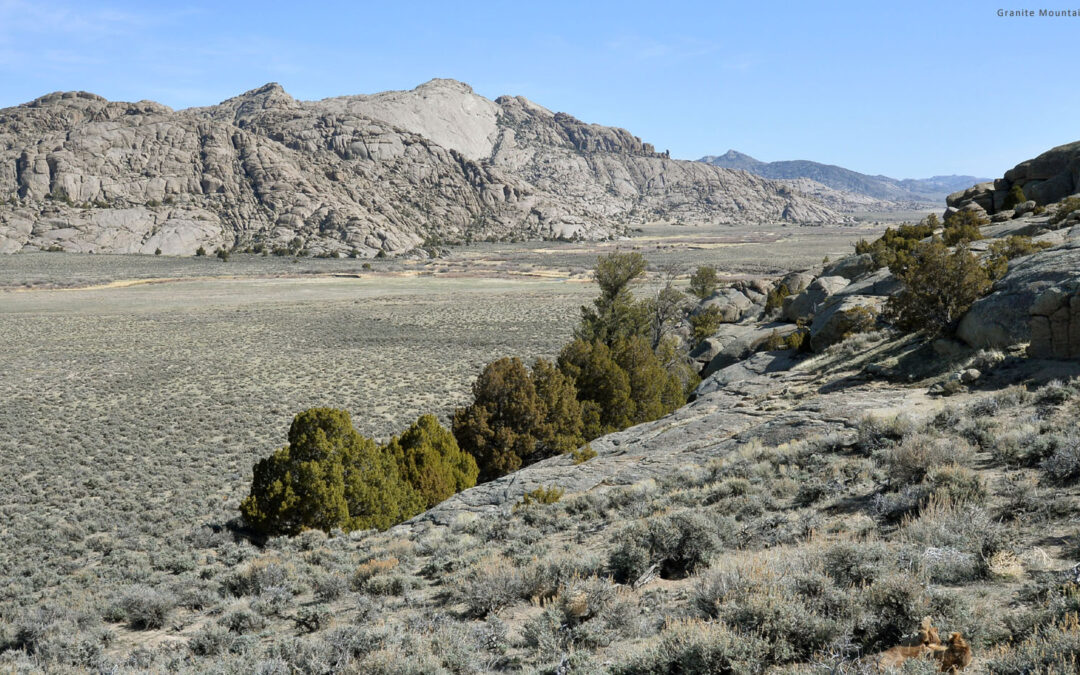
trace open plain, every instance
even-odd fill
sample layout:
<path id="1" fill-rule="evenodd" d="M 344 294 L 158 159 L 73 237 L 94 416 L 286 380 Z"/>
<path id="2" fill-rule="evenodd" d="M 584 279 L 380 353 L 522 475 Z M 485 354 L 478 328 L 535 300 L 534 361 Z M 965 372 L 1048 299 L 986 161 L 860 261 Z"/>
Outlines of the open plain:
<path id="1" fill-rule="evenodd" d="M 639 250 L 655 265 L 675 264 L 688 273 L 697 264 L 712 264 L 731 277 L 800 269 L 849 251 L 855 238 L 874 236 L 874 227 L 753 229 L 656 226 L 629 240 L 603 243 L 486 244 L 451 250 L 446 257 L 421 261 L 293 258 L 238 255 L 225 264 L 217 259 L 36 253 L 5 256 L 0 263 L 0 427 L 5 489 L 0 500 L 0 604 L 12 608 L 58 601 L 91 604 L 130 583 L 150 583 L 174 569 L 195 566 L 190 537 L 230 522 L 250 483 L 252 463 L 283 443 L 292 415 L 314 405 L 349 409 L 360 432 L 386 439 L 425 412 L 444 419 L 467 400 L 469 386 L 483 364 L 503 355 L 552 358 L 571 333 L 579 308 L 597 293 L 587 276 L 598 255 L 617 248 Z"/>

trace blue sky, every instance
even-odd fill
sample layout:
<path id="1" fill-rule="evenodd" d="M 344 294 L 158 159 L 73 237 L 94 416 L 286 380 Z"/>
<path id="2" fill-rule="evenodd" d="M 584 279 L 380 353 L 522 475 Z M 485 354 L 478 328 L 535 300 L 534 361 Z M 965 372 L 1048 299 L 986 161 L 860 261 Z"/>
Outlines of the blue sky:
<path id="1" fill-rule="evenodd" d="M 274 80 L 300 99 L 410 88 L 435 76 L 463 80 L 484 96 L 521 95 L 589 122 L 621 126 L 676 157 L 692 159 L 734 148 L 764 160 L 809 159 L 902 178 L 957 173 L 997 176 L 1016 163 L 1056 145 L 1080 139 L 1075 45 L 1080 42 L 1080 18 L 999 18 L 991 2 L 721 2 L 341 2 L 53 2 L 49 0 L 0 0 L 0 107 L 22 103 L 50 91 L 84 89 L 117 100 L 153 99 L 176 108 L 211 104 Z"/>

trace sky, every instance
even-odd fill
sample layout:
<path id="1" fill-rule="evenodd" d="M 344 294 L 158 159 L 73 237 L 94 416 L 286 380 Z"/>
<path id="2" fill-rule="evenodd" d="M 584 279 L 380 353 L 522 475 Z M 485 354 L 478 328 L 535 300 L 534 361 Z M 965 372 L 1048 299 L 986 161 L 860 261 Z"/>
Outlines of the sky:
<path id="1" fill-rule="evenodd" d="M 461 79 L 483 96 L 520 95 L 588 122 L 623 127 L 676 158 L 693 159 L 734 148 L 764 161 L 810 159 L 868 173 L 911 179 L 951 173 L 993 177 L 1051 147 L 1080 139 L 1080 87 L 1076 86 L 1080 18 L 998 17 L 997 9 L 1038 9 L 1037 5 L 1002 6 L 983 1 L 827 2 L 796 0 L 673 2 L 446 2 L 245 2 L 0 0 L 0 108 L 20 104 L 52 91 L 85 89 L 113 100 L 154 100 L 176 108 L 213 104 L 274 80 L 299 100 L 411 88 L 434 77 Z"/>

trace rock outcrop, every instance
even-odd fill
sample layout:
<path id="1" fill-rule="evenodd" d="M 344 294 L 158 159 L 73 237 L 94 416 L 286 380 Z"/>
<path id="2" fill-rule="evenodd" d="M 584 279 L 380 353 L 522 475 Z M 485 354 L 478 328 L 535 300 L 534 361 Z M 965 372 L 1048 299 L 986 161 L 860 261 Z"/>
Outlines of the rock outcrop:
<path id="1" fill-rule="evenodd" d="M 301 102 L 272 83 L 214 106 L 177 111 L 153 102 L 115 103 L 85 92 L 54 93 L 17 107 L 0 110 L 0 251 L 53 247 L 76 251 L 191 254 L 197 247 L 304 247 L 312 253 L 399 254 L 427 243 L 511 238 L 596 239 L 619 235 L 630 223 L 673 218 L 689 222 L 834 222 L 842 219 L 834 211 L 784 185 L 741 172 L 671 159 L 624 130 L 588 124 L 515 96 L 486 100 L 460 82 L 435 80 L 410 91 Z"/>
<path id="2" fill-rule="evenodd" d="M 1038 204 L 1045 205 L 1057 202 L 1080 191 L 1080 141 L 1056 147 L 1034 158 L 1023 162 L 1005 173 L 1003 178 L 988 182 L 984 182 L 949 195 L 946 202 L 949 209 L 973 209 L 983 211 L 987 214 L 996 214 L 1005 211 L 1006 198 L 1015 185 L 1021 187 L 1026 197 Z M 1021 215 L 1035 208 L 1035 204 L 1028 206 L 1022 203 L 1013 215 Z"/>
<path id="3" fill-rule="evenodd" d="M 1034 320 L 1040 316 L 1047 318 L 1055 314 L 1059 308 L 1050 306 L 1048 299 L 1036 303 L 1048 290 L 1065 287 L 1080 280 L 1080 241 L 1072 240 L 1057 247 L 1011 261 L 1008 272 L 995 286 L 994 292 L 975 302 L 959 323 L 957 335 L 969 345 L 979 348 L 1001 348 L 1034 340 L 1033 325 L 1045 326 L 1042 322 Z M 1041 353 L 1050 353 L 1044 348 L 1046 344 L 1040 336 L 1040 347 L 1035 348 Z M 1039 312 L 1033 319 L 1032 311 Z"/>
<path id="4" fill-rule="evenodd" d="M 826 299 L 845 288 L 851 282 L 847 278 L 840 276 L 819 276 L 803 292 L 789 296 L 783 302 L 782 314 L 788 321 L 810 321 L 822 306 Z"/>
<path id="5" fill-rule="evenodd" d="M 1080 358 L 1080 277 L 1060 286 L 1051 287 L 1037 297 L 1031 308 L 1029 355 L 1036 358 L 1044 358 L 1073 359 Z"/>

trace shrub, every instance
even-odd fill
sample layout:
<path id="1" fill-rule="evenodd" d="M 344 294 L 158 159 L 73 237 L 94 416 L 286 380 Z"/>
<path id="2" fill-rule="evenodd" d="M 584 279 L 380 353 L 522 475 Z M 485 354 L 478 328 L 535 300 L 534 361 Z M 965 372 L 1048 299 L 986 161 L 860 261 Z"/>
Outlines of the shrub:
<path id="1" fill-rule="evenodd" d="M 1009 261 L 1015 258 L 1032 254 L 1052 246 L 1051 242 L 1033 242 L 1030 236 L 1013 235 L 1003 239 L 996 240 L 990 243 L 987 268 L 991 278 L 997 279 L 1003 276 L 1007 271 Z"/>
<path id="2" fill-rule="evenodd" d="M 597 456 L 596 450 L 595 452 L 589 444 L 587 444 L 579 449 L 576 449 L 571 452 L 571 456 L 575 465 L 578 465 L 584 463 Z"/>
<path id="3" fill-rule="evenodd" d="M 301 607 L 293 618 L 295 625 L 300 629 L 306 632 L 314 632 L 327 627 L 332 621 L 332 614 L 325 605 L 314 605 Z"/>
<path id="4" fill-rule="evenodd" d="M 766 312 L 782 309 L 784 299 L 791 295 L 789 288 L 786 284 L 781 283 L 769 291 L 766 298 L 765 308 Z"/>
<path id="5" fill-rule="evenodd" d="M 491 480 L 545 457 L 571 451 L 584 442 L 582 409 L 572 377 L 543 360 L 538 360 L 531 374 L 518 358 L 503 358 L 488 364 L 473 385 L 473 403 L 455 411 L 452 428 L 453 434 L 461 448 L 473 456 L 478 464 L 480 481 Z"/>
<path id="6" fill-rule="evenodd" d="M 574 336 L 586 342 L 599 341 L 611 346 L 619 339 L 649 335 L 651 327 L 651 308 L 648 303 L 637 302 L 630 290 L 630 284 L 644 275 L 647 263 L 641 254 L 634 252 L 616 252 L 598 258 L 594 276 L 602 292 L 590 308 L 583 305 L 581 322 Z"/>
<path id="7" fill-rule="evenodd" d="M 699 266 L 692 275 L 689 282 L 689 290 L 690 294 L 702 300 L 713 294 L 719 285 L 719 280 L 715 268 L 708 266 Z"/>
<path id="8" fill-rule="evenodd" d="M 319 529 L 326 532 L 338 528 L 345 530 L 375 528 L 384 529 L 421 511 L 423 501 L 407 481 L 402 479 L 394 456 L 377 447 L 373 440 L 361 436 L 353 427 L 347 411 L 324 408 L 314 408 L 296 415 L 289 432 L 289 445 L 255 464 L 250 495 L 242 501 L 240 509 L 245 522 L 257 532 L 268 535 L 296 534 L 306 529 Z"/>
<path id="9" fill-rule="evenodd" d="M 987 271 L 966 247 L 960 246 L 952 253 L 940 240 L 918 244 L 911 254 L 909 263 L 895 265 L 891 269 L 904 284 L 903 290 L 889 298 L 885 312 L 899 327 L 909 330 L 922 330 L 932 334 L 950 331 L 973 303 L 990 289 L 992 282 Z"/>
<path id="10" fill-rule="evenodd" d="M 982 239 L 980 227 L 989 224 L 988 220 L 973 211 L 964 210 L 951 214 L 944 222 L 943 238 L 946 245 L 952 246 Z"/>
<path id="11" fill-rule="evenodd" d="M 875 268 L 891 267 L 897 264 L 906 264 L 909 256 L 920 241 L 932 235 L 937 226 L 937 216 L 932 216 L 923 223 L 917 225 L 911 224 L 902 224 L 897 229 L 890 228 L 878 239 L 873 242 L 859 241 L 855 248 L 858 254 L 868 253 L 872 256 Z"/>
<path id="12" fill-rule="evenodd" d="M 784 340 L 784 344 L 785 348 L 798 352 L 808 352 L 810 349 L 809 330 L 801 326 L 788 335 Z"/>
<path id="13" fill-rule="evenodd" d="M 197 249 L 195 253 L 195 256 L 199 257 L 203 257 L 207 255 L 207 253 L 205 247 L 200 245 Z"/>
<path id="14" fill-rule="evenodd" d="M 188 642 L 188 647 L 193 654 L 200 656 L 216 656 L 228 652 L 236 640 L 236 635 L 224 626 L 214 623 L 208 623 L 191 636 Z"/>
<path id="15" fill-rule="evenodd" d="M 1021 186 L 1018 184 L 1014 184 L 1006 196 L 1003 205 L 1003 209 L 1007 210 L 1012 209 L 1027 201 L 1026 197 Z"/>
<path id="16" fill-rule="evenodd" d="M 402 478 L 412 486 L 422 503 L 422 509 L 428 509 L 460 491 L 475 486 L 478 475 L 478 467 L 473 457 L 460 449 L 453 435 L 441 425 L 433 415 L 423 415 L 399 437 L 393 437 L 385 450 L 395 458 Z"/>
<path id="17" fill-rule="evenodd" d="M 377 576 L 388 573 L 397 567 L 400 561 L 395 557 L 389 557 L 387 558 L 378 558 L 361 563 L 356 569 L 353 576 L 352 585 L 355 590 L 364 590 L 365 586 L 369 580 Z"/>
<path id="18" fill-rule="evenodd" d="M 678 673 L 682 675 L 706 675 L 762 672 L 770 646 L 766 639 L 755 634 L 737 631 L 721 623 L 708 623 L 697 621 L 676 624 L 666 629 L 655 643 L 639 649 L 613 666 L 611 672 L 617 675 L 654 675 L 666 673 Z"/>
<path id="19" fill-rule="evenodd" d="M 524 494 L 519 506 L 527 506 L 533 504 L 552 504 L 558 502 L 564 494 L 564 490 L 555 486 L 545 487 L 541 486 L 530 492 Z"/>
<path id="20" fill-rule="evenodd" d="M 1080 661 L 1080 628 L 1075 614 L 1057 625 L 1046 626 L 1036 630 L 1017 645 L 1000 648 L 988 656 L 984 662 L 986 671 L 994 675 L 1011 675 L 1015 673 L 1059 673 L 1076 672 L 1077 665 Z"/>
<path id="21" fill-rule="evenodd" d="M 163 627 L 169 615 L 175 607 L 176 601 L 172 595 L 146 586 L 138 586 L 128 590 L 121 598 L 119 602 L 119 607 L 131 628 L 138 630 L 155 629 Z"/>
<path id="22" fill-rule="evenodd" d="M 465 605 L 467 614 L 477 618 L 483 618 L 495 611 L 512 604 L 522 596 L 527 586 L 522 570 L 505 558 L 500 557 L 485 560 L 469 569 L 465 575 L 454 583 L 454 596 Z"/>
<path id="23" fill-rule="evenodd" d="M 699 343 L 714 334 L 724 322 L 721 310 L 716 305 L 711 305 L 696 314 L 691 315 L 689 319 L 692 331 L 693 339 L 695 343 Z"/>
<path id="24" fill-rule="evenodd" d="M 565 346 L 559 356 L 558 368 L 573 380 L 582 405 L 583 435 L 588 440 L 629 426 L 632 414 L 631 387 L 629 377 L 616 361 L 610 347 L 601 341 L 589 342 L 575 340 Z"/>
<path id="25" fill-rule="evenodd" d="M 785 337 L 780 335 L 776 329 L 774 328 L 766 340 L 765 345 L 765 349 L 768 351 L 775 351 L 785 349 L 787 348 L 787 342 Z"/>
<path id="26" fill-rule="evenodd" d="M 1054 214 L 1050 217 L 1049 222 L 1056 225 L 1061 223 L 1073 213 L 1080 209 L 1080 197 L 1072 196 L 1059 202 Z"/>
<path id="27" fill-rule="evenodd" d="M 881 452 L 880 458 L 890 480 L 902 485 L 918 483 L 924 480 L 932 469 L 965 460 L 972 454 L 972 449 L 963 440 L 948 438 L 935 438 L 920 434 L 906 437 L 902 443 L 887 448 Z"/>
<path id="28" fill-rule="evenodd" d="M 1071 483 L 1080 477 L 1080 438 L 1071 435 L 1056 447 L 1052 454 L 1040 463 L 1040 467 L 1051 480 L 1061 483 Z"/>
<path id="29" fill-rule="evenodd" d="M 218 257 L 223 262 L 227 262 L 230 256 L 229 251 L 224 248 L 218 248 L 215 252 L 216 257 Z"/>
<path id="30" fill-rule="evenodd" d="M 868 588 L 866 603 L 872 622 L 861 640 L 868 649 L 883 649 L 899 644 L 921 620 L 927 614 L 929 598 L 919 580 L 908 572 L 904 571 L 883 578 Z"/>
<path id="31" fill-rule="evenodd" d="M 616 579 L 622 583 L 633 582 L 655 564 L 661 577 L 667 579 L 683 578 L 705 565 L 718 547 L 717 529 L 706 515 L 693 511 L 685 511 L 671 515 L 652 518 L 644 522 L 633 525 L 623 532 L 616 547 L 609 555 L 609 567 Z"/>

